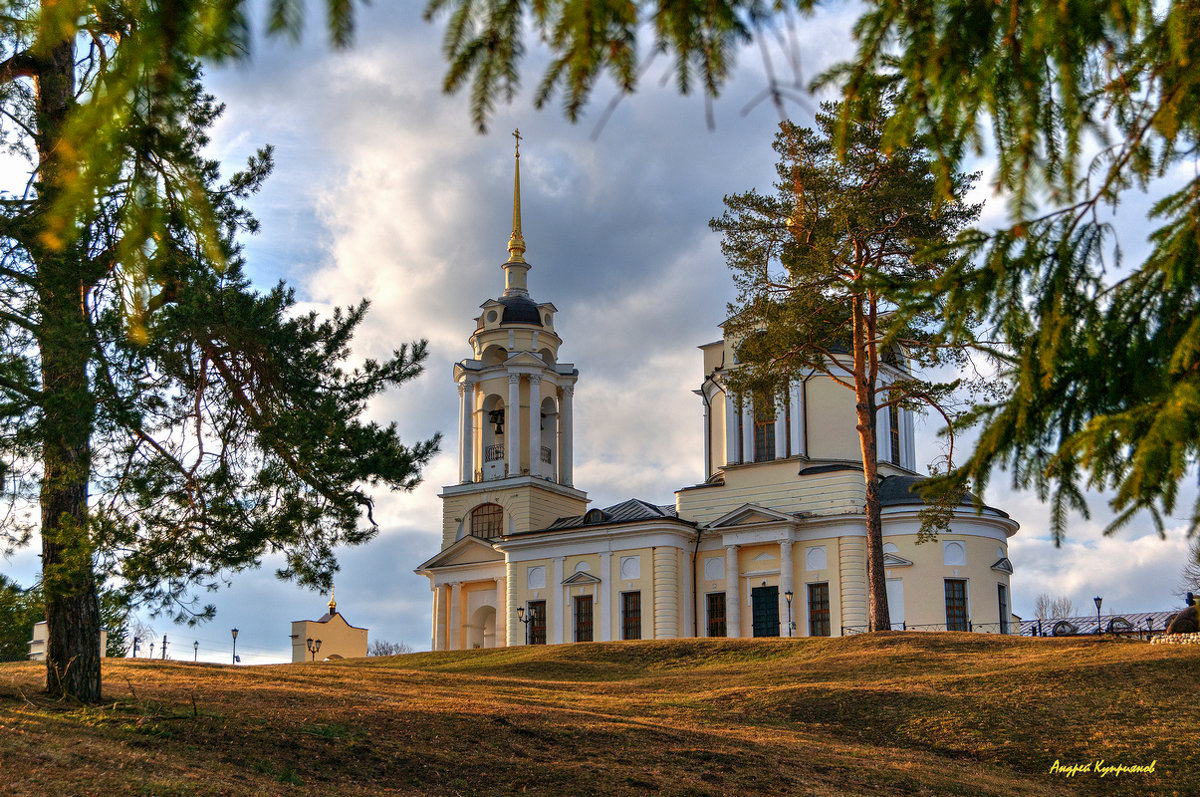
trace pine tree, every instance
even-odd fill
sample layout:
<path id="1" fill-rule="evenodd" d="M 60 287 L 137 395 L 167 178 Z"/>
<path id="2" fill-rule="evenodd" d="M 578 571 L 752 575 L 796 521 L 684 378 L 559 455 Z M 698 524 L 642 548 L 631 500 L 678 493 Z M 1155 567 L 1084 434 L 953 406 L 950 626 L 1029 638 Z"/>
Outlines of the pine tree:
<path id="1" fill-rule="evenodd" d="M 739 289 L 726 330 L 737 338 L 738 366 L 730 380 L 732 390 L 768 395 L 785 390 L 789 382 L 820 373 L 853 393 L 865 484 L 869 629 L 890 629 L 884 571 L 878 465 L 877 412 L 885 408 L 930 406 L 945 412 L 955 384 L 932 383 L 915 376 L 909 364 L 922 368 L 949 362 L 961 364 L 966 353 L 961 346 L 945 346 L 932 314 L 897 314 L 895 298 L 941 274 L 953 260 L 945 246 L 977 217 L 980 207 L 963 200 L 975 176 L 956 174 L 949 199 L 938 195 L 929 153 L 918 145 L 886 150 L 881 146 L 883 122 L 891 108 L 885 99 L 873 115 L 845 132 L 843 153 L 834 143 L 840 108 L 825 103 L 812 130 L 785 123 L 773 144 L 781 157 L 774 194 L 764 195 L 754 191 L 724 198 L 728 210 L 710 225 L 724 235 L 722 247 Z"/>
<path id="2" fill-rule="evenodd" d="M 127 598 L 193 620 L 213 615 L 190 595 L 277 552 L 287 560 L 279 575 L 313 586 L 329 587 L 336 545 L 365 543 L 375 532 L 369 486 L 412 489 L 438 438 L 405 446 L 396 431 L 361 419 L 369 398 L 420 373 L 424 343 L 402 348 L 387 360 L 346 368 L 351 338 L 366 310 L 365 302 L 324 320 L 295 312 L 293 294 L 282 285 L 260 294 L 245 279 L 237 236 L 258 226 L 241 204 L 271 171 L 270 150 L 261 150 L 243 171 L 221 183 L 218 165 L 201 157 L 207 130 L 222 109 L 201 88 L 196 58 L 234 57 L 246 44 L 241 4 L 204 2 L 10 4 L 0 18 L 0 92 L 5 144 L 30 160 L 29 188 L 0 200 L 0 460 L 3 496 L 19 507 L 38 501 L 37 522 L 11 512 L 4 530 L 10 546 L 26 543 L 35 527 L 42 537 L 42 583 L 48 623 L 47 689 L 86 702 L 100 700 L 98 581 L 110 580 Z M 272 27 L 294 31 L 296 4 L 282 0 Z M 349 36 L 348 5 L 339 3 L 332 16 L 335 42 Z"/>

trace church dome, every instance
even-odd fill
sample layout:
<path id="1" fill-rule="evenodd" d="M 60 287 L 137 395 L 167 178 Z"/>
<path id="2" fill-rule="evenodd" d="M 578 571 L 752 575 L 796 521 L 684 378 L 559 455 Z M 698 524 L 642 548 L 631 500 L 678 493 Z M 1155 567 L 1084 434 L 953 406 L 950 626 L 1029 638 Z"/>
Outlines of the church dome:
<path id="1" fill-rule="evenodd" d="M 504 306 L 503 314 L 501 320 L 501 325 L 516 324 L 523 324 L 539 326 L 544 326 L 538 305 L 527 296 L 521 295 L 500 296 L 497 301 Z"/>

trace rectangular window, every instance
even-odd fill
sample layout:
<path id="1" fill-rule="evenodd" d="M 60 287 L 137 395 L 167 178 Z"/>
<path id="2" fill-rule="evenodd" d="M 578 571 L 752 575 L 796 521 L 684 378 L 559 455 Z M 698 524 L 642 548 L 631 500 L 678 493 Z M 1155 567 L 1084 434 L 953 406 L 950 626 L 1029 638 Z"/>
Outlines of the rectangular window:
<path id="1" fill-rule="evenodd" d="M 726 592 L 706 593 L 707 637 L 723 637 L 727 636 L 726 617 Z"/>
<path id="2" fill-rule="evenodd" d="M 629 640 L 641 639 L 641 594 L 639 590 L 634 592 L 625 592 L 621 593 L 622 607 L 621 621 L 622 625 L 622 639 Z"/>
<path id="3" fill-rule="evenodd" d="M 829 587 L 828 583 L 808 584 L 809 636 L 831 636 L 830 621 L 830 606 Z"/>
<path id="4" fill-rule="evenodd" d="M 900 415 L 898 406 L 893 404 L 889 408 L 890 458 L 891 463 L 899 466 L 901 462 L 900 431 Z"/>
<path id="5" fill-rule="evenodd" d="M 946 627 L 948 631 L 968 631 L 967 607 L 966 598 L 966 581 L 959 579 L 945 579 L 945 586 Z"/>
<path id="6" fill-rule="evenodd" d="M 574 596 L 573 603 L 573 608 L 575 635 L 575 642 L 589 642 L 593 640 L 593 597 L 589 595 Z"/>
<path id="7" fill-rule="evenodd" d="M 755 400 L 754 429 L 754 462 L 769 461 L 775 459 L 775 413 L 770 397 L 760 397 Z"/>
<path id="8" fill-rule="evenodd" d="M 999 615 L 1000 633 L 1005 634 L 1009 634 L 1010 616 L 1010 611 L 1008 605 L 1008 597 L 1006 584 L 998 584 L 998 593 Z"/>
<path id="9" fill-rule="evenodd" d="M 528 616 L 532 618 L 528 630 L 528 636 L 529 644 L 542 645 L 547 644 L 546 600 L 528 602 Z"/>

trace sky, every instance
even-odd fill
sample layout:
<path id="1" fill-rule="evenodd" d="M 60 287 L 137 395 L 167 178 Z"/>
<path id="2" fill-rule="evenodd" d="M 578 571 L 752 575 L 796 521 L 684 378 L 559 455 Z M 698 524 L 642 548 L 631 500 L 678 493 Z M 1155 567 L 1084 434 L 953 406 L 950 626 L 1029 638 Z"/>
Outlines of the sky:
<path id="1" fill-rule="evenodd" d="M 369 298 L 373 304 L 354 346 L 357 357 L 384 357 L 405 341 L 429 340 L 426 372 L 371 404 L 371 418 L 397 424 L 406 442 L 442 433 L 442 446 L 413 493 L 375 495 L 380 534 L 365 546 L 342 550 L 336 584 L 337 607 L 351 624 L 370 629 L 370 637 L 429 649 L 431 599 L 427 580 L 412 571 L 440 547 L 440 487 L 457 482 L 457 394 L 450 366 L 470 353 L 467 341 L 481 302 L 500 294 L 511 219 L 513 129 L 522 130 L 522 204 L 531 296 L 557 306 L 556 329 L 564 341 L 559 357 L 581 372 L 575 395 L 575 482 L 600 508 L 631 497 L 669 504 L 676 489 L 702 480 L 701 404 L 693 392 L 703 380 L 699 345 L 715 340 L 735 290 L 708 220 L 721 213 L 723 195 L 771 186 L 776 158 L 770 144 L 780 116 L 768 102 L 743 111 L 766 84 L 759 50 L 742 51 L 734 80 L 713 105 L 713 129 L 708 129 L 703 98 L 678 95 L 662 61 L 648 71 L 637 94 L 622 98 L 601 130 L 597 124 L 616 92 L 601 80 L 580 123 L 566 122 L 557 101 L 537 112 L 530 99 L 546 54 L 530 40 L 522 90 L 511 105 L 499 104 L 486 136 L 474 131 L 465 95 L 442 94 L 441 24 L 421 20 L 422 3 L 405 0 L 358 8 L 356 44 L 338 53 L 327 46 L 316 14 L 300 45 L 259 41 L 248 63 L 208 71 L 207 86 L 228 107 L 213 131 L 211 153 L 232 170 L 265 143 L 275 146 L 276 172 L 249 205 L 263 223 L 260 234 L 245 241 L 250 277 L 264 289 L 283 279 L 296 289 L 304 307 L 324 312 Z M 1182 516 L 1162 541 L 1144 518 L 1110 538 L 1100 533 L 1111 516 L 1101 495 L 1091 496 L 1092 520 L 1072 516 L 1065 544 L 1057 549 L 1048 536 L 1049 509 L 1033 495 L 1012 490 L 1001 473 L 983 497 L 1021 522 L 1021 530 L 1010 542 L 1014 612 L 1031 618 L 1038 593 L 1068 596 L 1081 615 L 1093 612 L 1092 596 L 1102 596 L 1104 614 L 1158 610 L 1181 605 L 1176 592 L 1186 548 Z M 230 661 L 232 627 L 243 664 L 284 661 L 290 657 L 290 622 L 322 615 L 329 597 L 275 579 L 276 562 L 266 557 L 260 570 L 235 574 L 229 587 L 202 598 L 217 605 L 217 620 L 192 629 L 161 618 L 141 617 L 159 645 L 166 633 L 169 657 L 207 660 Z M 805 81 L 852 52 L 849 35 L 853 11 L 844 8 L 802 21 L 797 32 Z M 0 566 L 24 585 L 37 578 L 37 542 Z M 987 161 L 976 198 L 987 201 L 982 224 L 1003 220 L 1003 201 L 990 192 Z M 932 462 L 939 453 L 933 419 L 919 426 L 918 462 Z M 787 108 L 792 121 L 809 125 L 817 98 Z M 1125 203 L 1121 218 L 1138 219 L 1150 200 L 1135 196 Z M 1181 515 L 1196 498 L 1193 478 L 1180 495 Z M 1127 235 L 1122 242 L 1131 261 L 1145 242 Z"/>

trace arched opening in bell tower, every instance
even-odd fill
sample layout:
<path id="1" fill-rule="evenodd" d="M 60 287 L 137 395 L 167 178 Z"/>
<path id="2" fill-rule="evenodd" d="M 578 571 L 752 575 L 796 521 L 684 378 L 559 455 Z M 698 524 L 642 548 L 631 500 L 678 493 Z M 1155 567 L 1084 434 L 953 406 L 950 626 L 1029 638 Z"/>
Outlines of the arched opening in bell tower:
<path id="1" fill-rule="evenodd" d="M 496 366 L 505 362 L 508 358 L 508 351 L 503 347 L 496 345 L 490 345 L 484 351 L 481 357 L 481 361 L 484 367 Z"/>
<path id="2" fill-rule="evenodd" d="M 482 425 L 481 434 L 481 468 L 483 480 L 497 479 L 505 477 L 505 461 L 506 421 L 505 402 L 499 395 L 490 394 L 483 401 L 481 416 Z"/>
<path id="3" fill-rule="evenodd" d="M 540 441 L 540 450 L 539 454 L 541 466 L 538 472 L 553 481 L 557 481 L 556 475 L 558 464 L 558 427 L 559 415 L 554 397 L 547 397 L 541 403 L 540 414 L 541 418 Z"/>

